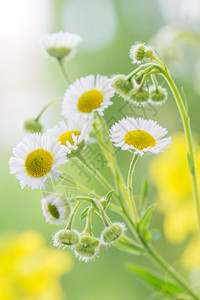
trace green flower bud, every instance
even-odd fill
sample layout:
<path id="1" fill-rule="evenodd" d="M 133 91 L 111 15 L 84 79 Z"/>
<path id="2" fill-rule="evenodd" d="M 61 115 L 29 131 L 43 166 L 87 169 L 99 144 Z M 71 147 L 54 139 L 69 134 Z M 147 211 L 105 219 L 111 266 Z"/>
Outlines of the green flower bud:
<path id="1" fill-rule="evenodd" d="M 130 57 L 133 61 L 133 63 L 138 63 L 142 62 L 145 56 L 145 48 L 146 48 L 144 44 L 136 44 L 132 46 L 130 50 Z"/>
<path id="2" fill-rule="evenodd" d="M 24 127 L 25 131 L 30 132 L 28 133 L 33 133 L 42 132 L 42 126 L 37 120 L 33 119 L 29 119 L 24 122 Z"/>
<path id="3" fill-rule="evenodd" d="M 134 89 L 129 93 L 129 96 L 130 100 L 131 100 L 138 104 L 140 103 L 145 104 L 149 99 L 149 93 L 147 89 L 145 88 L 139 88 L 141 87 Z"/>
<path id="4" fill-rule="evenodd" d="M 51 56 L 56 58 L 60 58 L 59 59 L 67 56 L 71 53 L 72 49 L 71 48 L 63 47 L 58 47 L 60 48 L 54 47 L 53 46 L 51 47 L 46 49 L 47 53 Z"/>
<path id="5" fill-rule="evenodd" d="M 125 98 L 128 98 L 128 95 L 131 90 L 133 87 L 133 82 L 131 82 L 127 80 L 125 75 L 118 75 L 114 77 L 111 83 L 112 86 L 119 95 Z"/>
<path id="6" fill-rule="evenodd" d="M 167 99 L 167 93 L 166 89 L 161 87 L 162 86 L 158 86 L 157 89 L 155 86 L 151 86 L 150 89 L 150 99 L 152 104 L 163 104 Z"/>
<path id="7" fill-rule="evenodd" d="M 151 47 L 147 46 L 145 49 L 145 52 L 144 57 L 148 59 L 152 59 L 153 55 L 153 49 Z"/>
<path id="8" fill-rule="evenodd" d="M 125 228 L 124 224 L 120 223 L 112 223 L 112 224 L 105 228 L 103 231 L 101 236 L 102 236 L 103 243 L 108 244 L 112 243 L 116 240 L 122 235 L 125 230 Z"/>
<path id="9" fill-rule="evenodd" d="M 76 256 L 81 260 L 87 262 L 93 259 L 95 256 L 97 252 L 95 248 L 91 245 L 87 245 L 80 243 L 76 245 L 74 249 L 75 253 Z"/>
<path id="10" fill-rule="evenodd" d="M 98 239 L 91 235 L 87 234 L 85 235 L 81 235 L 80 242 L 85 245 L 90 245 L 94 247 L 95 248 L 97 248 L 99 244 L 100 243 Z"/>
<path id="11" fill-rule="evenodd" d="M 79 241 L 79 236 L 78 232 L 74 230 L 70 230 L 62 229 L 55 234 L 53 239 L 55 247 L 56 246 L 71 246 L 76 245 Z"/>

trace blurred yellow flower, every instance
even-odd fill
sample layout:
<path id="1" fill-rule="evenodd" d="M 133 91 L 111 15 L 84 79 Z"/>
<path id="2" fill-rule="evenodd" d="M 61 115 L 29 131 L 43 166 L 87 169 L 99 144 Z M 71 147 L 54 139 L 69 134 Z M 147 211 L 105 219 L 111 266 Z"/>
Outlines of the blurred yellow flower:
<path id="1" fill-rule="evenodd" d="M 192 192 L 190 176 L 187 165 L 186 152 L 187 154 L 185 139 L 183 133 L 177 133 L 172 136 L 172 146 L 163 153 L 153 159 L 150 165 L 150 177 L 157 189 L 158 194 L 157 201 L 159 210 L 164 213 L 165 217 L 164 224 L 166 234 L 169 240 L 173 242 L 181 242 L 189 234 L 197 231 L 197 227 L 195 218 L 195 214 L 192 197 Z M 198 173 L 200 173 L 200 146 L 195 143 L 195 149 L 198 168 Z"/>
<path id="2" fill-rule="evenodd" d="M 151 180 L 155 185 L 157 189 L 157 198 L 158 208 L 164 215 L 164 230 L 168 240 L 173 243 L 181 243 L 187 236 L 192 234 L 192 240 L 188 245 L 183 255 L 183 265 L 187 268 L 193 268 L 195 264 L 200 265 L 200 240 L 196 237 L 197 229 L 197 224 L 194 205 L 193 204 L 191 183 L 189 171 L 188 170 L 186 153 L 187 153 L 185 138 L 183 133 L 177 133 L 172 136 L 172 146 L 163 153 L 153 159 L 150 165 L 149 171 Z M 198 172 L 200 175 L 200 146 L 195 143 L 195 150 L 198 168 Z"/>
<path id="3" fill-rule="evenodd" d="M 200 266 L 200 240 L 198 237 L 194 237 L 190 242 L 188 246 L 184 252 L 182 256 L 182 262 L 184 267 L 189 270 L 198 267 L 196 266 Z"/>
<path id="4" fill-rule="evenodd" d="M 56 300 L 63 299 L 63 292 L 59 280 L 61 275 L 71 270 L 73 263 L 72 257 L 69 253 L 57 250 L 50 247 L 47 247 L 43 238 L 38 232 L 30 230 L 17 235 L 6 236 L 6 237 L 0 239 L 0 299 L 7 300 Z"/>

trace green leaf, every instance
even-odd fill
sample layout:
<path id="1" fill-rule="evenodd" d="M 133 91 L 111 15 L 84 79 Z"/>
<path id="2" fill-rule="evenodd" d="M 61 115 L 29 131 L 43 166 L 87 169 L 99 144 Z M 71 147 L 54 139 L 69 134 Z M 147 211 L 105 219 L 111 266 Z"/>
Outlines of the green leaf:
<path id="1" fill-rule="evenodd" d="M 82 212 L 80 216 L 80 218 L 82 221 L 85 217 L 86 219 L 87 213 L 90 207 L 86 207 Z"/>
<path id="2" fill-rule="evenodd" d="M 114 190 L 112 190 L 108 192 L 106 196 L 107 204 L 108 205 L 112 197 Z"/>
<path id="3" fill-rule="evenodd" d="M 143 269 L 142 267 L 130 264 L 127 264 L 126 267 L 132 272 L 136 274 L 143 280 L 161 292 L 165 294 L 174 296 L 178 299 L 184 299 L 184 294 L 182 298 L 178 298 L 183 294 L 183 291 L 177 285 L 166 278 L 162 278 L 162 276 L 158 274 L 153 273 L 152 271 L 147 269 Z"/>
<path id="4" fill-rule="evenodd" d="M 189 169 L 191 174 L 194 175 L 194 163 L 192 158 L 189 153 L 187 153 L 187 157 Z"/>
<path id="5" fill-rule="evenodd" d="M 132 240 L 125 236 L 121 236 L 120 239 L 119 239 L 114 243 L 115 247 L 116 247 L 121 250 L 130 254 L 139 255 L 143 252 L 144 252 L 144 248 L 142 247 L 138 244 Z"/>
<path id="6" fill-rule="evenodd" d="M 154 204 L 150 206 L 145 212 L 141 218 L 139 222 L 139 227 L 142 232 L 143 232 L 149 227 L 152 215 L 155 208 L 155 205 L 157 204 Z"/>
<path id="7" fill-rule="evenodd" d="M 140 199 L 141 205 L 141 210 L 143 210 L 145 206 L 146 202 L 146 198 L 148 190 L 148 183 L 146 178 L 144 178 L 142 183 L 141 192 L 141 201 Z"/>

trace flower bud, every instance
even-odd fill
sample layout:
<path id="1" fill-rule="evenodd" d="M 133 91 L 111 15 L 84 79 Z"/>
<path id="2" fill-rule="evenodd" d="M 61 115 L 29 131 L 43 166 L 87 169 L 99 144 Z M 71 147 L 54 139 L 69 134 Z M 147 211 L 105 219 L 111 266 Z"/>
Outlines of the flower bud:
<path id="1" fill-rule="evenodd" d="M 71 246 L 76 245 L 79 241 L 79 235 L 77 231 L 71 230 L 62 229 L 55 234 L 53 238 L 54 244 L 54 246 Z"/>
<path id="2" fill-rule="evenodd" d="M 59 224 L 67 220 L 70 214 L 70 206 L 67 199 L 64 195 L 50 194 L 47 197 L 43 198 L 41 202 L 42 204 L 42 208 L 43 214 L 47 222 L 54 224 Z"/>
<path id="3" fill-rule="evenodd" d="M 153 49 L 149 46 L 147 46 L 143 44 L 136 44 L 132 46 L 130 50 L 130 58 L 132 59 L 133 63 L 138 63 L 143 62 L 144 59 L 152 59 L 153 55 Z"/>
<path id="4" fill-rule="evenodd" d="M 144 57 L 148 59 L 152 59 L 153 55 L 153 49 L 149 46 L 148 45 L 145 49 L 145 52 Z"/>
<path id="5" fill-rule="evenodd" d="M 95 257 L 96 253 L 96 252 L 95 248 L 91 245 L 87 245 L 80 243 L 76 245 L 74 251 L 75 249 L 75 255 L 81 260 L 87 262 Z"/>
<path id="6" fill-rule="evenodd" d="M 25 131 L 29 132 L 30 133 L 37 133 L 42 132 L 42 126 L 37 120 L 33 119 L 29 119 L 24 122 L 24 127 Z"/>
<path id="7" fill-rule="evenodd" d="M 128 95 L 131 90 L 133 88 L 133 84 L 132 80 L 131 82 L 127 80 L 125 75 L 118 75 L 114 77 L 111 83 L 112 87 L 114 88 L 116 93 L 117 93 L 121 96 L 125 98 L 128 98 Z"/>
<path id="8" fill-rule="evenodd" d="M 98 247 L 100 242 L 99 241 L 98 239 L 93 236 L 92 236 L 88 234 L 84 235 L 81 235 L 80 242 L 85 245 L 90 245 L 95 248 L 97 248 Z"/>
<path id="9" fill-rule="evenodd" d="M 137 104 L 145 104 L 149 99 L 149 93 L 147 89 L 145 88 L 139 88 L 141 87 L 134 89 L 129 93 L 129 96 L 130 100 L 134 101 Z"/>
<path id="10" fill-rule="evenodd" d="M 112 243 L 113 242 L 119 238 L 123 233 L 125 231 L 125 227 L 124 224 L 120 223 L 112 223 L 112 224 L 105 228 L 103 231 L 101 236 L 102 236 L 103 243 L 108 244 Z"/>
<path id="11" fill-rule="evenodd" d="M 145 45 L 141 44 L 136 44 L 138 45 L 133 45 L 131 49 L 130 55 L 134 62 L 142 62 L 144 58 L 145 52 Z"/>
<path id="12" fill-rule="evenodd" d="M 163 104 L 167 99 L 167 93 L 166 89 L 161 87 L 162 86 L 154 87 L 156 86 L 151 86 L 150 89 L 150 99 L 152 104 Z"/>

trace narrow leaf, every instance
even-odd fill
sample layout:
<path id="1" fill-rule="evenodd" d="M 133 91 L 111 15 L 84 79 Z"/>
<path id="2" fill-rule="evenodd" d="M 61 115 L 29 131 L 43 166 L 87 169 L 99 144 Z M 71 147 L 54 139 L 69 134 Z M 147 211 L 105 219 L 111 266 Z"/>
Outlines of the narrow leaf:
<path id="1" fill-rule="evenodd" d="M 85 217 L 86 219 L 87 213 L 90 207 L 86 207 L 82 212 L 80 216 L 80 218 L 82 221 Z"/>
<path id="2" fill-rule="evenodd" d="M 139 226 L 141 231 L 144 231 L 149 227 L 151 219 L 155 206 L 155 204 L 154 204 L 150 206 L 145 212 L 139 222 Z"/>
<path id="3" fill-rule="evenodd" d="M 142 267 L 130 264 L 127 264 L 126 267 L 132 272 L 136 274 L 143 280 L 161 292 L 166 294 L 174 296 L 178 298 L 183 292 L 177 285 L 166 278 L 162 278 L 161 275 L 153 273 L 153 272 L 147 269 L 143 269 Z"/>
<path id="4" fill-rule="evenodd" d="M 189 169 L 191 174 L 194 175 L 194 164 L 193 160 L 190 155 L 191 154 L 187 153 L 187 157 Z"/>
<path id="5" fill-rule="evenodd" d="M 112 197 L 114 190 L 112 190 L 108 192 L 106 196 L 107 204 L 108 205 Z"/>
<path id="6" fill-rule="evenodd" d="M 119 239 L 114 243 L 115 247 L 116 247 L 121 250 L 130 254 L 139 255 L 143 252 L 144 252 L 144 248 L 143 248 L 138 244 L 132 240 L 125 236 L 121 236 L 121 238 Z"/>
<path id="7" fill-rule="evenodd" d="M 141 210 L 143 210 L 145 206 L 146 202 L 146 198 L 148 190 L 148 183 L 146 178 L 144 178 L 142 183 L 141 192 L 141 201 L 140 199 L 141 205 Z"/>

